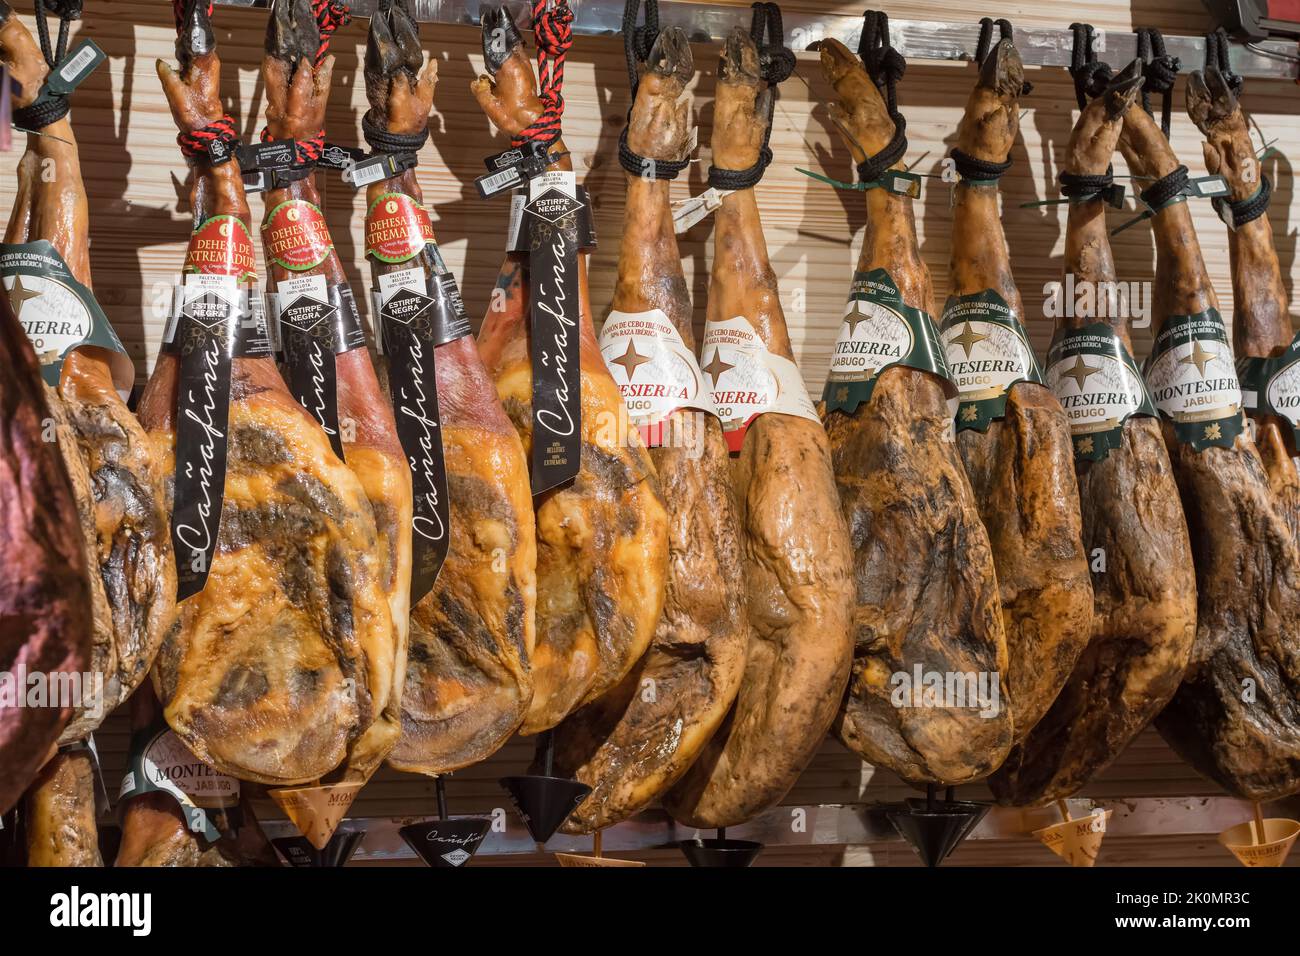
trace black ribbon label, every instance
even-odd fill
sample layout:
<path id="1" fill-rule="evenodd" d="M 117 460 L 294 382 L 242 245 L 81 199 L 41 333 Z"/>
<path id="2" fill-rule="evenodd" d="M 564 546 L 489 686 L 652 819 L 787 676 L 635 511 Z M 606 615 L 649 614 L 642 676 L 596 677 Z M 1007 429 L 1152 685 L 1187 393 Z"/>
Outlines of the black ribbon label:
<path id="1" fill-rule="evenodd" d="M 471 328 L 452 275 L 448 272 L 436 273 L 422 265 L 380 274 L 377 280 L 382 347 L 389 360 L 389 382 L 399 438 L 411 472 L 413 488 L 411 605 L 417 604 L 433 587 L 448 553 L 451 518 L 438 397 L 434 351 L 438 346 L 469 334 Z M 422 258 L 429 263 L 442 262 L 436 254 Z"/>
<path id="2" fill-rule="evenodd" d="M 293 276 L 279 282 L 277 288 L 279 340 L 288 374 L 290 389 L 296 399 L 318 422 L 329 438 L 333 449 L 340 460 L 344 459 L 342 430 L 338 412 L 336 354 L 365 346 L 365 334 L 350 291 L 344 284 L 329 286 L 324 275 Z"/>
<path id="3" fill-rule="evenodd" d="M 585 194 L 580 196 L 572 171 L 549 171 L 529 180 L 529 197 L 523 211 L 530 259 L 530 280 L 533 420 L 531 480 L 534 496 L 572 481 L 579 471 L 581 454 L 580 317 L 578 262 L 581 211 L 585 208 Z"/>
<path id="4" fill-rule="evenodd" d="M 237 357 L 270 357 L 265 328 L 258 313 L 241 307 L 241 293 L 234 276 L 189 274 L 179 292 L 175 322 L 162 348 L 180 357 L 180 385 L 178 395 L 172 537 L 178 572 L 178 602 L 204 589 L 216 549 L 223 501 L 228 447 L 229 401 L 233 361 Z"/>

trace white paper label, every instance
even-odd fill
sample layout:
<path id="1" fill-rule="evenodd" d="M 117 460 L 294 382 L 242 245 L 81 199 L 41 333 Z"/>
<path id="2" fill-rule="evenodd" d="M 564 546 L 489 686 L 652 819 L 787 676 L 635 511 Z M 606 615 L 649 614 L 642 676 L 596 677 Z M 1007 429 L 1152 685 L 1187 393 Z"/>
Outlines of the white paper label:
<path id="1" fill-rule="evenodd" d="M 632 423 L 640 429 L 650 448 L 664 444 L 659 426 L 675 410 L 689 408 L 717 415 L 695 356 L 686 347 L 679 333 L 663 311 L 657 309 L 646 312 L 630 313 L 612 310 L 602 329 L 599 340 L 602 356 L 624 399 Z"/>
<path id="2" fill-rule="evenodd" d="M 758 415 L 775 412 L 821 422 L 809 397 L 797 366 L 790 360 L 770 352 L 746 318 L 736 317 L 728 320 L 707 322 L 703 340 L 701 370 L 724 428 L 730 451 L 740 451 L 745 431 Z"/>

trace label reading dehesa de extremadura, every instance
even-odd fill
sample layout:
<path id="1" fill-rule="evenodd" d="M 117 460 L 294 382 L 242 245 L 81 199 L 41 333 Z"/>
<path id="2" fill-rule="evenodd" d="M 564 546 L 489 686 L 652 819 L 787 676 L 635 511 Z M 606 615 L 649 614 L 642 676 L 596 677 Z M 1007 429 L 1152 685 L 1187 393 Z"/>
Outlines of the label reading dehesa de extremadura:
<path id="1" fill-rule="evenodd" d="M 659 447 L 665 443 L 664 422 L 675 411 L 690 408 L 717 415 L 698 362 L 667 315 L 660 309 L 634 313 L 612 310 L 598 338 L 602 356 L 622 395 L 631 421 L 640 432 L 648 447 Z"/>
<path id="2" fill-rule="evenodd" d="M 119 802 L 124 803 L 132 797 L 154 792 L 163 792 L 175 799 L 184 815 L 188 829 L 210 841 L 220 839 L 221 832 L 215 812 L 237 808 L 240 797 L 239 780 L 218 772 L 193 754 L 173 731 L 160 719 L 146 729 L 132 733 L 128 764 L 119 793 Z"/>
<path id="3" fill-rule="evenodd" d="M 738 316 L 728 320 L 707 322 L 703 338 L 701 371 L 707 378 L 709 392 L 723 427 L 729 450 L 737 453 L 742 449 L 745 432 L 759 415 L 776 412 L 820 422 L 797 366 L 789 358 L 770 352 L 747 318 Z"/>
<path id="4" fill-rule="evenodd" d="M 1217 310 L 1210 309 L 1196 314 L 1170 316 L 1162 323 L 1146 363 L 1146 382 L 1155 405 L 1172 424 L 1177 438 L 1198 451 L 1211 445 L 1230 447 L 1243 429 L 1241 392 L 1227 331 Z"/>
<path id="5" fill-rule="evenodd" d="M 940 334 L 946 348 L 946 363 L 950 379 L 957 387 L 960 399 L 956 419 L 956 430 L 971 429 L 986 431 L 991 421 L 1004 417 L 1010 387 L 1018 382 L 1027 381 L 1042 384 L 1044 379 L 1023 327 L 1016 313 L 996 291 L 989 289 L 978 293 L 950 296 L 944 308 Z"/>
<path id="6" fill-rule="evenodd" d="M 1076 457 L 1100 461 L 1120 444 L 1124 421 L 1135 415 L 1155 416 L 1156 411 L 1136 363 L 1113 328 L 1105 323 L 1094 323 L 1082 328 L 1058 331 L 1049 349 L 1045 382 L 1060 401 L 1070 425 Z"/>
<path id="7" fill-rule="evenodd" d="M 1237 370 L 1243 397 L 1243 406 L 1251 417 L 1277 416 L 1284 419 L 1290 424 L 1295 442 L 1300 442 L 1300 333 L 1297 333 L 1286 350 L 1279 355 L 1267 358 L 1259 357 L 1243 357 L 1237 360 Z"/>
<path id="8" fill-rule="evenodd" d="M 822 396 L 828 411 L 839 410 L 851 413 L 870 399 L 875 384 L 883 370 L 893 365 L 903 365 L 938 375 L 945 383 L 945 390 L 955 397 L 955 390 L 948 378 L 943 344 L 928 313 L 905 304 L 895 282 L 885 269 L 856 272 Z"/>

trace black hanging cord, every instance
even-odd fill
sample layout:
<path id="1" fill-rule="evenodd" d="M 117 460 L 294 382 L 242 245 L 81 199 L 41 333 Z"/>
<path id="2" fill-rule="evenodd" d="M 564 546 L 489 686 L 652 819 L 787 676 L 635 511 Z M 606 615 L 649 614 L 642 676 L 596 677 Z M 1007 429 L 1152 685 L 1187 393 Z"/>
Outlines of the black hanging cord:
<path id="1" fill-rule="evenodd" d="M 1189 170 L 1185 165 L 1180 165 L 1167 175 L 1159 179 L 1140 193 L 1140 197 L 1144 204 L 1154 211 L 1166 206 L 1182 194 L 1189 181 Z"/>
<path id="2" fill-rule="evenodd" d="M 1087 107 L 1088 100 L 1101 94 L 1113 79 L 1113 69 L 1109 64 L 1098 59 L 1094 46 L 1097 31 L 1089 24 L 1076 22 L 1070 25 L 1073 40 L 1071 65 L 1068 70 L 1074 81 L 1077 102 L 1081 110 Z"/>
<path id="3" fill-rule="evenodd" d="M 752 5 L 753 14 L 750 34 L 759 52 L 760 75 L 769 85 L 770 96 L 767 123 L 757 162 L 746 170 L 724 170 L 711 166 L 708 173 L 708 186 L 723 191 L 735 191 L 754 187 L 762 178 L 773 157 L 769 144 L 773 125 L 777 85 L 792 75 L 795 65 L 795 56 L 784 44 L 783 21 L 778 4 L 771 2 L 757 2 Z"/>
<path id="4" fill-rule="evenodd" d="M 1229 55 L 1229 40 L 1226 30 L 1221 26 L 1213 32 L 1206 35 L 1205 71 L 1217 70 L 1223 77 L 1234 96 L 1240 96 L 1244 85 L 1244 78 L 1231 70 Z"/>
<path id="5" fill-rule="evenodd" d="M 876 154 L 868 157 L 856 167 L 860 182 L 876 182 L 892 166 L 901 160 L 907 149 L 906 121 L 897 108 L 896 85 L 906 71 L 906 59 L 891 45 L 887 15 L 882 11 L 867 10 L 864 15 L 864 21 L 858 52 L 870 77 L 877 87 L 884 92 L 888 114 L 896 129 L 890 142 Z"/>
<path id="6" fill-rule="evenodd" d="M 634 99 L 639 86 L 640 66 L 647 60 L 659 33 L 659 25 L 657 0 L 626 0 L 622 26 L 630 89 Z M 644 25 L 637 26 L 638 14 L 643 5 L 645 10 Z"/>
<path id="7" fill-rule="evenodd" d="M 35 0 L 34 15 L 40 47 L 47 66 L 52 69 L 65 58 L 71 22 L 79 20 L 82 14 L 82 0 Z M 41 96 L 26 107 L 14 109 L 12 115 L 14 125 L 23 129 L 37 131 L 65 117 L 70 109 L 68 96 Z M 47 17 L 52 14 L 59 19 L 57 39 L 52 47 Z"/>
<path id="8" fill-rule="evenodd" d="M 1160 126 L 1166 138 L 1170 135 L 1171 121 L 1172 94 L 1180 67 L 1180 60 L 1167 54 L 1161 31 L 1155 28 L 1142 28 L 1137 31 L 1137 56 L 1142 60 L 1145 80 L 1142 90 L 1142 105 L 1148 114 L 1152 114 L 1150 95 L 1154 93 L 1162 96 Z"/>
<path id="9" fill-rule="evenodd" d="M 1110 188 L 1113 184 L 1113 167 L 1108 166 L 1107 171 L 1103 174 L 1076 174 L 1068 172 L 1061 172 L 1058 177 L 1061 186 L 1060 190 L 1062 195 L 1073 200 L 1082 200 L 1095 198 Z"/>
<path id="10" fill-rule="evenodd" d="M 960 177 L 969 182 L 994 183 L 1012 167 L 1011 158 L 1001 163 L 980 159 L 954 147 L 949 154 Z M 975 54 L 974 61 L 981 68 L 993 49 L 993 33 L 995 26 L 999 32 L 999 41 L 1013 39 L 1013 29 L 1009 20 L 1002 18 L 995 20 L 989 17 L 982 17 L 980 23 L 980 33 Z M 1022 82 L 1021 95 L 1029 93 L 1033 87 L 1029 82 Z"/>
<path id="11" fill-rule="evenodd" d="M 368 109 L 362 118 L 362 129 L 363 137 L 374 153 L 391 154 L 416 153 L 420 150 L 428 139 L 429 133 L 427 126 L 418 133 L 398 133 L 389 131 L 373 119 Z"/>
<path id="12" fill-rule="evenodd" d="M 639 88 L 640 70 L 650 56 L 659 33 L 657 0 L 626 0 L 623 22 L 623 32 L 631 98 L 634 103 Z M 628 144 L 628 130 L 632 114 L 631 104 L 627 114 L 627 121 L 619 137 L 619 160 L 622 167 L 632 175 L 662 180 L 674 180 L 690 163 L 689 157 L 678 160 L 649 159 L 633 151 Z M 644 4 L 646 21 L 641 27 L 636 24 L 639 11 Z"/>

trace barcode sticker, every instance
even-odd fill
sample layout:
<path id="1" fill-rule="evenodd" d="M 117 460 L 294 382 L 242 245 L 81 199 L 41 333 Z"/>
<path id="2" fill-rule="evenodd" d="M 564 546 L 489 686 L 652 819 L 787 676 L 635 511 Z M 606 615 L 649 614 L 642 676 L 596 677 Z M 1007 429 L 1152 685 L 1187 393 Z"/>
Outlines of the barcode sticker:
<path id="1" fill-rule="evenodd" d="M 488 198 L 523 182 L 523 177 L 518 167 L 511 167 L 496 173 L 492 173 L 476 179 L 475 184 L 482 198 Z"/>

